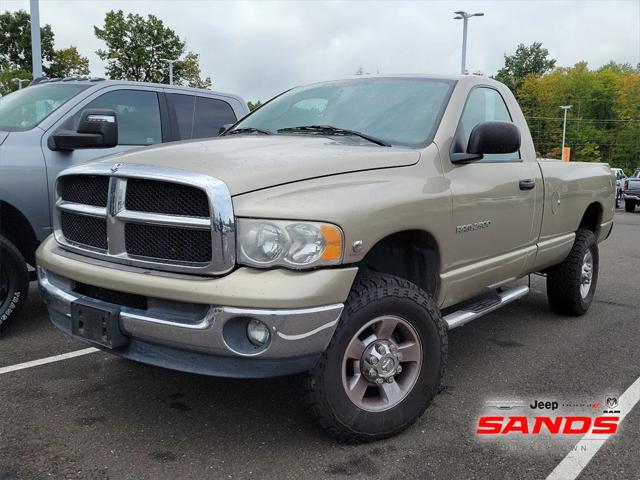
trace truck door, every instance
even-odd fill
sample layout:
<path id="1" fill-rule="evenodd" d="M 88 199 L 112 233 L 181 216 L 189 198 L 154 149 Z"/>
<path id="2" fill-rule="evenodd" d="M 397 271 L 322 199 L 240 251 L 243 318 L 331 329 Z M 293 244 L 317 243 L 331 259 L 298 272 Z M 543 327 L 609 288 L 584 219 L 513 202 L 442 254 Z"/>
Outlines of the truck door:
<path id="1" fill-rule="evenodd" d="M 48 180 L 50 205 L 53 205 L 55 196 L 54 189 L 55 180 L 60 171 L 76 164 L 87 162 L 96 158 L 142 146 L 155 144 L 163 142 L 163 133 L 158 89 L 144 89 L 133 87 L 112 87 L 100 91 L 72 110 L 43 136 L 42 147 L 44 153 Z M 118 145 L 114 148 L 92 149 L 79 149 L 72 151 L 53 151 L 48 146 L 48 138 L 60 128 L 76 130 L 82 113 L 86 109 L 95 108 L 110 109 L 116 111 L 118 126 Z"/>
<path id="2" fill-rule="evenodd" d="M 444 161 L 445 175 L 449 179 L 452 196 L 452 222 L 451 230 L 453 250 L 459 253 L 450 270 L 443 275 L 447 285 L 447 296 L 450 304 L 465 299 L 487 286 L 497 286 L 522 275 L 527 259 L 535 253 L 535 244 L 538 233 L 534 227 L 537 222 L 536 203 L 541 197 L 543 188 L 540 170 L 535 158 L 522 158 L 530 150 L 522 148 L 520 152 L 487 155 L 481 160 L 463 164 Z M 454 140 L 465 152 L 471 131 L 475 125 L 487 121 L 513 121 L 507 105 L 498 90 L 491 87 L 476 86 L 469 92 Z M 522 133 L 527 124 L 519 126 Z"/>

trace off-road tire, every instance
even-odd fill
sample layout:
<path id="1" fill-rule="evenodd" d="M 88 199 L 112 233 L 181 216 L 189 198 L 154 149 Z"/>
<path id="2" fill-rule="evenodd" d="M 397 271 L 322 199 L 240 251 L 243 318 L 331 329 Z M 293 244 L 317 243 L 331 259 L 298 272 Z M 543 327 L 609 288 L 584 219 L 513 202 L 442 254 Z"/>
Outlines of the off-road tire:
<path id="1" fill-rule="evenodd" d="M 547 275 L 547 292 L 548 300 L 553 310 L 557 313 L 572 316 L 579 316 L 585 314 L 589 308 L 594 296 L 597 284 L 599 261 L 598 245 L 594 233 L 589 230 L 581 229 L 576 232 L 574 244 L 568 257 L 561 263 L 548 270 Z M 593 273 L 590 290 L 587 296 L 583 298 L 580 291 L 582 267 L 585 255 L 590 250 L 593 260 Z"/>
<path id="2" fill-rule="evenodd" d="M 18 314 L 25 303 L 27 298 L 29 287 L 29 276 L 27 266 L 23 257 L 17 248 L 3 236 L 0 236 L 0 282 L 2 282 L 1 276 L 4 274 L 7 282 L 5 299 L 0 296 L 0 333 L 6 330 L 10 323 Z M 2 289 L 2 285 L 0 285 L 0 292 Z"/>
<path id="3" fill-rule="evenodd" d="M 625 211 L 631 213 L 635 212 L 636 206 L 636 202 L 633 200 L 625 200 Z"/>
<path id="4" fill-rule="evenodd" d="M 311 412 L 323 429 L 338 440 L 349 443 L 368 442 L 393 436 L 413 424 L 422 414 L 438 391 L 445 368 L 448 349 L 447 327 L 431 297 L 420 288 L 406 280 L 388 274 L 370 273 L 354 282 L 339 323 L 332 340 L 315 367 L 307 375 L 305 385 L 305 400 Z M 382 315 L 400 316 L 414 327 L 420 339 L 423 351 L 420 373 L 413 387 L 398 404 L 382 412 L 372 412 L 359 408 L 348 398 L 342 383 L 343 355 L 353 336 L 368 322 Z"/>

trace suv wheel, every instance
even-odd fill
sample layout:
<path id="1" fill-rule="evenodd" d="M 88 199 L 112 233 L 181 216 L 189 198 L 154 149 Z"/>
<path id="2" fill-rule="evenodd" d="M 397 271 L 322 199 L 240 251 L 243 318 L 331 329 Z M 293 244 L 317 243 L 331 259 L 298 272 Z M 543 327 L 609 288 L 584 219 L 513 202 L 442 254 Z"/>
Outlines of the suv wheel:
<path id="1" fill-rule="evenodd" d="M 381 439 L 397 434 L 415 422 L 424 411 L 438 390 L 445 366 L 447 353 L 447 327 L 431 297 L 415 285 L 405 280 L 387 274 L 372 274 L 356 281 L 347 300 L 341 319 L 331 342 L 316 366 L 308 375 L 305 398 L 313 414 L 327 432 L 340 440 L 353 443 Z"/>
<path id="2" fill-rule="evenodd" d="M 16 247 L 4 237 L 0 236 L 0 332 L 7 328 L 12 319 L 16 317 L 26 300 L 29 287 L 29 277 L 26 262 Z"/>
<path id="3" fill-rule="evenodd" d="M 598 245 L 594 233 L 588 230 L 581 229 L 577 231 L 573 247 L 568 257 L 561 263 L 549 269 L 547 276 L 547 293 L 549 302 L 553 310 L 561 314 L 576 316 L 582 315 L 587 312 L 593 299 L 598 279 L 599 259 Z"/>
<path id="4" fill-rule="evenodd" d="M 636 202 L 633 200 L 625 200 L 625 211 L 631 213 L 633 213 L 635 210 L 636 206 Z"/>

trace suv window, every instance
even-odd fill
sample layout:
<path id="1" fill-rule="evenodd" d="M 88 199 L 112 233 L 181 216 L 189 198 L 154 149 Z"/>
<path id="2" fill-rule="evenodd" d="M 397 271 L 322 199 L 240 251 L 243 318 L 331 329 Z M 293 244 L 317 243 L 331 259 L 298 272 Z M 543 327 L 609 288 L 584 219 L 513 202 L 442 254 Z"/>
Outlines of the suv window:
<path id="1" fill-rule="evenodd" d="M 462 135 L 464 135 L 463 144 L 466 150 L 471 132 L 474 127 L 480 123 L 488 121 L 498 121 L 513 122 L 505 103 L 499 92 L 491 88 L 484 87 L 480 87 L 472 90 L 468 98 L 461 120 Z M 513 161 L 518 161 L 520 158 L 519 152 L 504 154 L 490 154 L 484 155 L 483 161 L 490 162 Z"/>
<path id="2" fill-rule="evenodd" d="M 167 94 L 167 98 L 170 109 L 174 116 L 177 127 L 179 141 L 180 140 L 203 138 L 208 138 L 218 136 L 220 128 L 226 124 L 235 123 L 237 119 L 231 106 L 226 102 L 218 99 L 180 94 Z"/>
<path id="3" fill-rule="evenodd" d="M 118 145 L 149 145 L 163 142 L 158 98 L 156 92 L 137 90 L 116 90 L 104 94 L 87 104 L 83 109 L 110 109 L 116 111 L 118 126 Z M 82 110 L 73 117 L 73 127 L 77 130 Z"/>

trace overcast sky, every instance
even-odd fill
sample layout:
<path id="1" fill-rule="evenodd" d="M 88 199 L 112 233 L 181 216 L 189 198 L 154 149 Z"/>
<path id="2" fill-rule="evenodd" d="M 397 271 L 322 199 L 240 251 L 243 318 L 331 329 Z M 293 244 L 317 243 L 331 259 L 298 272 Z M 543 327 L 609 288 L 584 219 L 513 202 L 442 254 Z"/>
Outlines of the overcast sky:
<path id="1" fill-rule="evenodd" d="M 93 25 L 103 25 L 105 13 L 113 8 L 143 14 L 156 14 L 187 43 L 187 49 L 200 54 L 203 74 L 213 79 L 214 89 L 239 94 L 248 99 L 263 101 L 291 86 L 315 81 L 352 76 L 361 65 L 366 73 L 458 73 L 460 66 L 462 21 L 452 19 L 454 10 L 482 11 L 486 16 L 470 19 L 467 70 L 492 74 L 503 65 L 503 54 L 513 52 L 518 44 L 540 41 L 558 61 L 558 65 L 567 66 L 585 59 L 594 68 L 610 60 L 640 64 L 640 0 L 524 1 L 329 1 L 164 1 L 40 0 L 41 24 L 50 23 L 55 34 L 56 49 L 73 45 L 90 60 L 92 76 L 104 76 L 104 65 L 94 52 L 105 45 L 93 35 Z M 0 10 L 29 9 L 28 0 L 0 0 Z"/>

